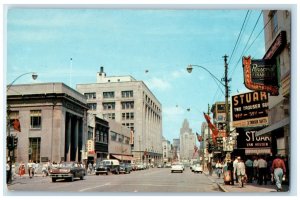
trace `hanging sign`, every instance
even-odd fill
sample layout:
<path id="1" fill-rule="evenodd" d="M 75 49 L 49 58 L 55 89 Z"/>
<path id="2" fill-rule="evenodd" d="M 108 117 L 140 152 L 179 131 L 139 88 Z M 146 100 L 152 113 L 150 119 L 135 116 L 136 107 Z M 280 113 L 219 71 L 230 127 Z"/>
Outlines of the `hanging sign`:
<path id="1" fill-rule="evenodd" d="M 274 60 L 251 60 L 251 59 L 250 55 L 249 57 L 243 57 L 244 80 L 244 83 L 247 88 L 251 90 L 260 91 L 265 91 L 270 93 L 274 96 L 278 96 L 279 92 L 277 73 L 277 68 L 276 64 Z"/>

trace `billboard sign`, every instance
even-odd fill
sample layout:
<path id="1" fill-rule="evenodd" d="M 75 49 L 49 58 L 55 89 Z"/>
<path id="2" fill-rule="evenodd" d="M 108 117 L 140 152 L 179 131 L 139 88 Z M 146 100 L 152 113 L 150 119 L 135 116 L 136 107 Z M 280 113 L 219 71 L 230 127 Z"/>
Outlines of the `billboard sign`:
<path id="1" fill-rule="evenodd" d="M 255 128 L 249 129 L 237 128 L 237 130 L 236 130 L 239 134 L 237 137 L 237 147 L 240 148 L 271 148 L 271 137 L 269 136 L 260 136 L 256 137 L 255 133 L 263 128 Z"/>
<path id="2" fill-rule="evenodd" d="M 278 82 L 277 67 L 275 60 L 269 60 L 271 59 L 263 60 L 251 60 L 251 59 L 250 55 L 249 57 L 243 57 L 244 82 L 245 85 L 248 89 L 258 91 L 265 91 L 270 93 L 274 96 L 278 96 L 279 92 Z"/>
<path id="3" fill-rule="evenodd" d="M 237 127 L 255 127 L 264 125 L 268 125 L 268 95 L 266 92 L 260 91 L 254 91 L 256 92 L 252 92 L 240 94 L 232 96 L 232 107 L 231 105 L 232 111 L 231 110 L 232 115 L 232 126 Z"/>

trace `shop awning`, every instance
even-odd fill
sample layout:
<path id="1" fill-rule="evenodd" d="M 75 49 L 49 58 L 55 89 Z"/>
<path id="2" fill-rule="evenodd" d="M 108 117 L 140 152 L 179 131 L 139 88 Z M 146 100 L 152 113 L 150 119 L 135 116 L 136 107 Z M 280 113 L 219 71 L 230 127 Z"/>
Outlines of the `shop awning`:
<path id="1" fill-rule="evenodd" d="M 245 154 L 248 155 L 252 155 L 256 154 L 254 155 L 263 154 L 271 154 L 271 149 L 269 148 L 247 148 L 249 149 L 245 149 Z"/>
<path id="2" fill-rule="evenodd" d="M 135 159 L 131 156 L 125 155 L 120 155 L 112 154 L 112 156 L 119 160 L 133 160 Z"/>
<path id="3" fill-rule="evenodd" d="M 288 117 L 286 118 L 285 118 L 282 120 L 274 124 L 272 124 L 269 126 L 257 132 L 256 133 L 255 135 L 256 137 L 261 136 L 267 134 L 271 134 L 271 131 L 275 130 L 289 124 L 290 122 L 290 118 Z"/>

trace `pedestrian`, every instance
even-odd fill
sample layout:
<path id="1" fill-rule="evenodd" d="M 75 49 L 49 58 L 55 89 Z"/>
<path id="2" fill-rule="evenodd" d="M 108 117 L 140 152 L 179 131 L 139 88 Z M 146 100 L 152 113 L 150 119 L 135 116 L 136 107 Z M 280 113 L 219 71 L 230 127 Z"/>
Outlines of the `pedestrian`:
<path id="1" fill-rule="evenodd" d="M 6 166 L 6 184 L 10 183 L 11 177 L 11 170 L 10 161 L 7 161 Z"/>
<path id="2" fill-rule="evenodd" d="M 33 164 L 32 160 L 29 160 L 28 164 L 27 162 L 28 173 L 30 178 L 34 177 L 33 176 L 34 170 L 34 162 Z"/>
<path id="3" fill-rule="evenodd" d="M 233 166 L 234 176 L 233 176 L 236 182 L 237 184 L 238 182 L 236 171 L 236 166 L 238 162 L 238 156 L 236 156 L 234 161 L 233 162 Z"/>
<path id="4" fill-rule="evenodd" d="M 245 163 L 246 168 L 246 172 L 248 179 L 248 183 L 252 183 L 253 175 L 253 162 L 249 156 Z"/>
<path id="5" fill-rule="evenodd" d="M 22 177 L 25 173 L 25 166 L 23 162 L 21 160 L 19 168 L 19 176 Z"/>
<path id="6" fill-rule="evenodd" d="M 263 184 L 263 181 L 266 186 L 267 184 L 267 163 L 265 159 L 264 160 L 264 156 L 261 155 L 258 160 L 258 174 L 259 178 L 258 179 L 258 184 L 261 185 Z"/>
<path id="7" fill-rule="evenodd" d="M 42 171 L 42 177 L 48 176 L 48 163 L 44 163 L 46 164 L 43 164 Z"/>
<path id="8" fill-rule="evenodd" d="M 222 165 L 219 160 L 218 160 L 215 167 L 216 167 L 216 171 L 218 178 L 220 178 L 222 171 Z"/>
<path id="9" fill-rule="evenodd" d="M 231 159 L 230 158 L 227 162 L 227 170 L 229 173 L 230 178 L 227 179 L 229 179 L 229 183 L 230 185 L 234 185 L 234 172 L 233 163 Z"/>
<path id="10" fill-rule="evenodd" d="M 91 174 L 92 174 L 92 169 L 93 167 L 91 162 L 89 162 L 88 167 L 88 173 Z"/>
<path id="11" fill-rule="evenodd" d="M 245 165 L 242 159 L 240 158 L 242 157 L 237 157 L 238 162 L 237 162 L 235 170 L 236 176 L 237 174 L 238 183 L 241 188 L 244 187 L 244 178 L 246 175 L 245 169 Z"/>
<path id="12" fill-rule="evenodd" d="M 286 173 L 286 167 L 284 162 L 281 158 L 279 154 L 278 154 L 274 160 L 273 159 L 272 166 L 272 170 L 274 174 L 274 179 L 276 184 L 277 190 L 278 192 L 282 191 L 282 179 L 283 177 Z"/>
<path id="13" fill-rule="evenodd" d="M 258 157 L 256 156 L 254 156 L 253 163 L 253 180 L 257 181 L 258 184 Z"/>

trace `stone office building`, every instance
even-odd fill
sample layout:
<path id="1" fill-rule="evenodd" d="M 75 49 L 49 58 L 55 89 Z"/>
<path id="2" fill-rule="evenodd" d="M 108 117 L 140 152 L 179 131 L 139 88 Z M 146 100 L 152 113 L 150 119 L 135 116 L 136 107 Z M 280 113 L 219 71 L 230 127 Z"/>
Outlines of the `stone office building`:
<path id="1" fill-rule="evenodd" d="M 137 161 L 148 162 L 156 162 L 162 159 L 162 112 L 161 104 L 144 83 L 143 81 L 138 81 L 130 76 L 106 76 L 102 66 L 97 74 L 97 82 L 88 84 L 77 84 L 77 90 L 87 97 L 87 102 L 91 112 L 92 113 L 105 119 L 111 119 L 116 121 L 134 131 L 134 135 L 132 152 L 134 157 Z"/>
<path id="2" fill-rule="evenodd" d="M 27 163 L 30 159 L 37 162 L 47 162 L 49 159 L 51 162 L 70 161 L 83 161 L 83 152 L 85 152 L 86 134 L 86 114 L 88 109 L 85 96 L 79 93 L 73 89 L 62 83 L 43 83 L 41 84 L 32 84 L 12 85 L 7 92 L 8 120 L 13 121 L 19 118 L 21 132 L 16 132 L 12 127 L 8 128 L 8 134 L 15 135 L 18 139 L 17 149 L 15 149 L 16 162 L 23 162 Z"/>

